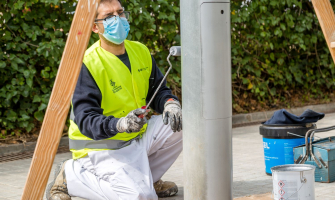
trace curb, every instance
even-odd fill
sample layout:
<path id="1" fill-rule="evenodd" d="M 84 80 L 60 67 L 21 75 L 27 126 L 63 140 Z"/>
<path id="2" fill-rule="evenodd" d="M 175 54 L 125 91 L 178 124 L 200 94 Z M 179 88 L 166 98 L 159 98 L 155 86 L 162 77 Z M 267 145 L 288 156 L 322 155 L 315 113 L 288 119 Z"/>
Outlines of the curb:
<path id="1" fill-rule="evenodd" d="M 1 145 L 0 148 L 0 157 L 3 156 L 5 156 L 11 154 L 16 154 L 25 152 L 34 151 L 36 146 L 37 142 L 28 142 L 26 143 L 17 144 Z M 69 146 L 69 141 L 68 137 L 62 137 L 59 144 L 59 147 L 64 147 Z"/>
<path id="2" fill-rule="evenodd" d="M 271 118 L 274 113 L 276 110 L 271 111 L 257 112 L 245 114 L 237 114 L 232 116 L 232 121 L 233 127 L 241 126 L 251 124 L 255 124 L 260 123 L 266 121 Z M 335 112 L 335 103 L 331 103 L 327 104 L 311 105 L 302 107 L 286 109 L 289 112 L 296 115 L 301 115 L 306 109 L 310 109 L 314 111 L 324 113 L 326 114 Z"/>

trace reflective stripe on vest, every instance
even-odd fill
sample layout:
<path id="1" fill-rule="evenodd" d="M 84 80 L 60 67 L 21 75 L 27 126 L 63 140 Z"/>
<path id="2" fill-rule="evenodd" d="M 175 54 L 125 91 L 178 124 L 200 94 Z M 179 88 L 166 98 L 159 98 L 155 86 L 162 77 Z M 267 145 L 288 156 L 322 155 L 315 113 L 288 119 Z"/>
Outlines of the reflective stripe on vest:
<path id="1" fill-rule="evenodd" d="M 78 150 L 86 148 L 93 149 L 114 149 L 112 150 L 120 149 L 124 147 L 129 145 L 132 141 L 140 137 L 138 136 L 128 141 L 116 140 L 101 140 L 97 141 L 93 140 L 75 140 L 69 139 L 69 145 L 70 149 Z"/>
<path id="2" fill-rule="evenodd" d="M 125 117 L 131 111 L 146 105 L 146 99 L 149 88 L 149 80 L 152 68 L 152 60 L 150 52 L 144 45 L 138 42 L 130 41 L 126 40 L 124 43 L 131 65 L 131 72 L 118 57 L 100 47 L 100 40 L 86 50 L 83 62 L 89 71 L 97 85 L 102 95 L 101 106 L 104 116 L 113 116 L 117 118 Z M 96 151 L 112 149 L 116 149 L 137 137 L 141 136 L 146 130 L 147 124 L 145 124 L 139 132 L 129 133 L 118 133 L 113 137 L 99 141 L 95 141 L 81 133 L 74 119 L 74 114 L 71 108 L 71 111 L 69 133 L 69 137 L 71 145 L 70 149 L 73 153 L 73 159 L 77 159 L 86 156 L 91 151 Z"/>

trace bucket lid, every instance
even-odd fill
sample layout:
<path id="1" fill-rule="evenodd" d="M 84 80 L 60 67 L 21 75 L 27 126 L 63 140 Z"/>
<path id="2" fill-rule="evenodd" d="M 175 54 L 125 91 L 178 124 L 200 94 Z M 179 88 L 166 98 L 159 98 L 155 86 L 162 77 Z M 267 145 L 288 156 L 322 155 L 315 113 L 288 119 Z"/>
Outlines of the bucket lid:
<path id="1" fill-rule="evenodd" d="M 295 171 L 299 172 L 304 171 L 315 170 L 316 167 L 312 165 L 304 164 L 289 164 L 285 165 L 281 165 L 273 167 L 271 169 L 272 172 L 276 172 L 291 171 Z"/>
<path id="2" fill-rule="evenodd" d="M 261 135 L 267 138 L 279 138 L 286 139 L 300 138 L 295 135 L 301 135 L 301 138 L 305 137 L 306 132 L 311 129 L 316 129 L 316 124 L 305 125 L 299 124 L 301 125 L 264 125 L 264 124 L 259 127 L 260 135 Z M 293 133 L 294 135 L 288 134 L 289 133 Z"/>

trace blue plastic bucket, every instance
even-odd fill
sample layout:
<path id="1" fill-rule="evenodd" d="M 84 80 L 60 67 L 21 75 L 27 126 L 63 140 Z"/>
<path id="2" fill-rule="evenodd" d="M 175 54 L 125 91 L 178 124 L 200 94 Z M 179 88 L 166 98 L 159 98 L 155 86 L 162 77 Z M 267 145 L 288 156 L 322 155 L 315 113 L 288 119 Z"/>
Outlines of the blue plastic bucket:
<path id="1" fill-rule="evenodd" d="M 293 148 L 300 145 L 305 144 L 305 140 L 304 136 L 308 130 L 316 128 L 316 124 L 311 124 L 307 125 L 303 124 L 301 125 L 264 125 L 260 126 L 260 133 L 263 137 L 263 147 L 264 151 L 265 171 L 267 175 L 272 175 L 271 168 L 280 165 L 290 164 L 294 164 L 294 159 Z"/>
<path id="2" fill-rule="evenodd" d="M 305 144 L 305 139 L 303 138 L 289 139 L 275 139 L 265 138 L 263 137 L 264 158 L 265 162 L 265 170 L 267 174 L 271 174 L 271 168 L 275 166 L 287 164 L 294 164 L 294 159 L 293 148 L 300 145 Z"/>

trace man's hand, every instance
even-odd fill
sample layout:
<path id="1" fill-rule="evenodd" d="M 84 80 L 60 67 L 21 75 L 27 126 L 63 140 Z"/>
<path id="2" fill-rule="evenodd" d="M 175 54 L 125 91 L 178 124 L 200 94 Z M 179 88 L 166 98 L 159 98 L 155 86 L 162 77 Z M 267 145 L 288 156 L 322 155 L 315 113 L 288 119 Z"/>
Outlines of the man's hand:
<path id="1" fill-rule="evenodd" d="M 123 132 L 131 133 L 134 132 L 139 132 L 143 126 L 146 122 L 145 118 L 139 118 L 138 116 L 145 113 L 147 111 L 144 109 L 139 108 L 137 109 L 132 111 L 125 117 L 120 118 L 116 125 L 117 129 L 120 133 Z"/>
<path id="2" fill-rule="evenodd" d="M 169 121 L 170 123 L 171 128 L 174 132 L 178 131 L 178 132 L 182 130 L 182 112 L 180 104 L 178 101 L 171 99 L 170 99 L 165 103 L 164 107 L 163 116 L 163 122 L 166 126 L 167 125 Z"/>

